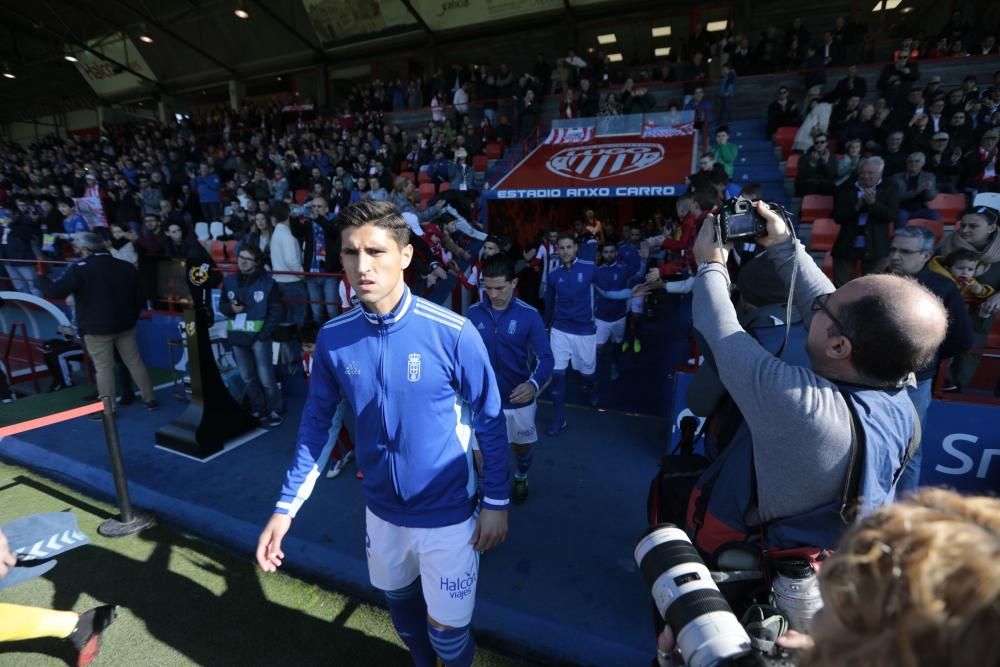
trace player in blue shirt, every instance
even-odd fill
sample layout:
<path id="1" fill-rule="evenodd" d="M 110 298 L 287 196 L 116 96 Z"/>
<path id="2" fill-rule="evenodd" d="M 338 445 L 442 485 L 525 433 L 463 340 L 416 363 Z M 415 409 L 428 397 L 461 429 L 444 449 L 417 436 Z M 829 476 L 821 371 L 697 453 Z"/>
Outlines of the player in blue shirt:
<path id="1" fill-rule="evenodd" d="M 467 319 L 412 294 L 402 279 L 413 253 L 406 222 L 389 202 L 365 201 L 344 209 L 337 221 L 342 230 L 342 264 L 361 305 L 326 323 L 317 338 L 307 402 L 302 415 L 294 464 L 289 468 L 277 507 L 259 539 L 255 558 L 264 571 L 273 572 L 285 558 L 280 546 L 294 516 L 309 495 L 333 448 L 327 433 L 341 400 L 357 419 L 355 450 L 366 498 L 366 548 L 371 584 L 384 591 L 393 622 L 418 666 L 432 667 L 438 658 L 450 666 L 471 666 L 475 648 L 470 629 L 478 577 L 479 553 L 500 544 L 506 537 L 510 483 L 507 468 L 507 441 L 497 384 L 483 341 Z M 471 444 L 473 432 L 484 455 L 484 495 L 479 512 Z"/>
<path id="2" fill-rule="evenodd" d="M 620 375 L 618 364 L 625 335 L 626 317 L 629 305 L 629 299 L 612 298 L 607 294 L 629 289 L 634 283 L 636 267 L 627 265 L 619 259 L 618 245 L 613 240 L 609 239 L 602 244 L 601 251 L 602 264 L 596 269 L 595 284 L 601 291 L 598 295 L 595 316 L 597 349 L 599 358 L 604 356 L 610 340 L 610 380 L 617 380 Z"/>
<path id="3" fill-rule="evenodd" d="M 514 296 L 518 281 L 515 275 L 513 262 L 509 257 L 497 254 L 485 260 L 481 268 L 483 288 L 487 298 L 469 308 L 468 317 L 483 338 L 497 377 L 507 429 L 507 436 L 515 455 L 517 467 L 511 498 L 516 503 L 524 502 L 528 494 L 527 476 L 532 462 L 532 444 L 537 442 L 536 413 L 535 399 L 547 383 L 552 372 L 553 358 L 543 321 L 537 310 Z M 534 371 L 531 367 L 529 352 L 534 356 Z"/>

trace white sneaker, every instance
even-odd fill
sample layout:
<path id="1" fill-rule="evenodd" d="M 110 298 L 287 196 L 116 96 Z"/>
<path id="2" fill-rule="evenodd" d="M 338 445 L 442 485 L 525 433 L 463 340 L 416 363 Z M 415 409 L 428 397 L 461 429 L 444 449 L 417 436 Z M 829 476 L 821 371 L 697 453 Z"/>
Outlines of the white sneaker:
<path id="1" fill-rule="evenodd" d="M 331 479 L 335 478 L 340 475 L 349 462 L 353 459 L 354 453 L 353 451 L 349 451 L 332 466 L 329 469 L 326 474 L 326 478 Z"/>

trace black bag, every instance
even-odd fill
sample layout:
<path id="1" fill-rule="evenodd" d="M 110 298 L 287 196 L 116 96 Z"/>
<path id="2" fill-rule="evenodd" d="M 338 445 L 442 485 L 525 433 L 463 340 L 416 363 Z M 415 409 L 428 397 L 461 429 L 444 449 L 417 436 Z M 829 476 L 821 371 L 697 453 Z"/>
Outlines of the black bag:
<path id="1" fill-rule="evenodd" d="M 658 472 L 651 482 L 647 500 L 647 518 L 649 525 L 669 523 L 684 527 L 689 498 L 696 482 L 711 463 L 706 457 L 693 453 L 693 449 L 698 420 L 691 416 L 681 419 L 681 438 L 674 450 L 662 457 Z"/>

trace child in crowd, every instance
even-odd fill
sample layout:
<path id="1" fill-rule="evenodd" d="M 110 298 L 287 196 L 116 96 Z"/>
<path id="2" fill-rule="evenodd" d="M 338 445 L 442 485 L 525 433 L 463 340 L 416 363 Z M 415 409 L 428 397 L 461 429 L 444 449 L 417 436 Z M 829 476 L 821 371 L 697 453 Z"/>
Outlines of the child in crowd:
<path id="1" fill-rule="evenodd" d="M 717 129 L 715 136 L 715 144 L 713 148 L 712 154 L 717 163 L 721 164 L 729 178 L 733 178 L 734 167 L 738 154 L 739 149 L 737 145 L 729 143 L 730 136 L 728 126 L 722 126 Z"/>
<path id="2" fill-rule="evenodd" d="M 952 279 L 959 288 L 963 298 L 968 305 L 977 306 L 994 294 L 994 288 L 976 281 L 975 276 L 979 261 L 979 254 L 971 250 L 965 250 L 959 249 L 944 257 L 935 257 L 931 260 L 929 268 L 933 271 Z"/>

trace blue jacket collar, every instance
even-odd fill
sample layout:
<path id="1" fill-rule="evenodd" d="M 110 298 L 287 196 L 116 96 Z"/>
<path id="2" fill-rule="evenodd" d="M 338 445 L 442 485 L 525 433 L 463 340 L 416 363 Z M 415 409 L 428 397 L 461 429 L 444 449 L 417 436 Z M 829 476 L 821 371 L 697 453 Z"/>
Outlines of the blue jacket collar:
<path id="1" fill-rule="evenodd" d="M 384 325 L 388 326 L 398 324 L 411 309 L 414 302 L 414 298 L 408 286 L 404 285 L 403 294 L 399 303 L 389 314 L 381 315 L 369 311 L 362 304 L 361 309 L 366 319 L 373 325 Z"/>

